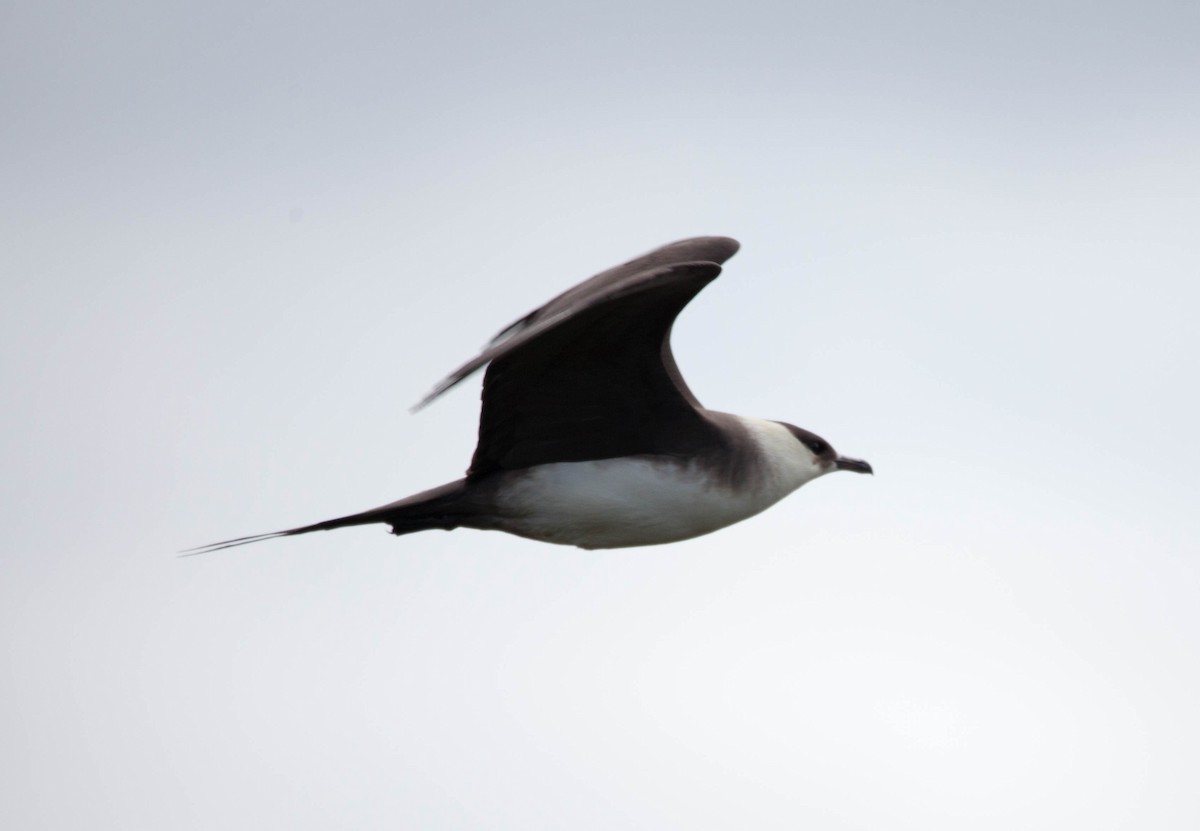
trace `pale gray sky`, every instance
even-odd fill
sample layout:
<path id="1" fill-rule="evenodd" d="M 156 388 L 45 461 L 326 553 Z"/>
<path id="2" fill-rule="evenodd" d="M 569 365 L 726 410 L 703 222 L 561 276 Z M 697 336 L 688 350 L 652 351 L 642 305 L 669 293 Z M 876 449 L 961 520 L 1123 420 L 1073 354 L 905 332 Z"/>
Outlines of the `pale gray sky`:
<path id="1" fill-rule="evenodd" d="M 0 345 L 0 468 L 5 531 L 0 563 L 0 821 L 18 829 L 972 829 L 1191 829 L 1200 826 L 1200 569 L 1198 565 L 1200 176 L 1200 8 L 1193 3 L 443 3 L 49 2 L 0 6 Z M 699 234 L 732 234 L 745 248 L 679 321 L 675 353 L 694 390 L 709 407 L 796 422 L 876 465 L 877 477 L 827 477 L 746 524 L 675 546 L 592 553 L 470 531 L 391 538 L 379 528 L 353 529 L 178 561 L 177 549 L 359 510 L 459 476 L 474 444 L 477 381 L 415 416 L 406 408 L 503 325 L 578 279 L 669 240 Z"/>

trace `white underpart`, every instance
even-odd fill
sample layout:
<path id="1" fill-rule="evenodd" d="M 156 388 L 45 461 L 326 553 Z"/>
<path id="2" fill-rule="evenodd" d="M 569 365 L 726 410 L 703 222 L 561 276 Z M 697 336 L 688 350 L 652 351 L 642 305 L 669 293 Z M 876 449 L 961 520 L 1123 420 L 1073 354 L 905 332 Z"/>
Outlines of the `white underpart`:
<path id="1" fill-rule="evenodd" d="M 672 542 L 706 534 L 761 512 L 807 482 L 828 471 L 790 431 L 775 422 L 738 417 L 750 431 L 763 461 L 763 474 L 735 490 L 711 478 L 701 466 L 663 457 L 648 456 L 543 465 L 532 469 L 498 496 L 503 530 L 542 541 L 579 546 L 586 549 L 626 547 Z"/>

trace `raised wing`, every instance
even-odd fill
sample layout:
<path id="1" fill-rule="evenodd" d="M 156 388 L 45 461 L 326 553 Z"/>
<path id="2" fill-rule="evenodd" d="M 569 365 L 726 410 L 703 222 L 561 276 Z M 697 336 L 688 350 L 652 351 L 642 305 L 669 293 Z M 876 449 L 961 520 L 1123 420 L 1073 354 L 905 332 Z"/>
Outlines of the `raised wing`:
<path id="1" fill-rule="evenodd" d="M 723 263 L 734 255 L 741 246 L 735 239 L 724 237 L 695 237 L 668 244 L 596 275 L 567 290 L 508 326 L 495 335 L 479 355 L 461 366 L 436 385 L 413 409 L 419 410 L 505 352 L 505 346 L 519 346 L 520 336 L 531 334 L 535 327 L 551 318 L 584 308 L 591 302 L 606 296 L 629 280 L 658 267 L 693 262 Z"/>
<path id="2" fill-rule="evenodd" d="M 503 330 L 480 355 L 454 372 L 422 402 L 422 406 L 486 364 L 478 445 L 468 475 L 475 478 L 500 469 L 516 469 L 553 462 L 580 461 L 654 452 L 689 453 L 713 438 L 714 429 L 680 375 L 668 345 L 671 327 L 680 310 L 706 285 L 720 274 L 719 264 L 737 252 L 738 244 L 729 238 L 711 237 L 679 241 L 602 273 L 570 289 Z"/>

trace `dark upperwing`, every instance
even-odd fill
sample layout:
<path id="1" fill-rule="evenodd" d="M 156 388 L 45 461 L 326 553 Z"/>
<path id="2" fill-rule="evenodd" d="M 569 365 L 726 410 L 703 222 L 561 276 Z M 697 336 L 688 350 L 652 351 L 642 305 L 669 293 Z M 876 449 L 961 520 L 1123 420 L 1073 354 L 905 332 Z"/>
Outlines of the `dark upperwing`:
<path id="1" fill-rule="evenodd" d="M 673 243 L 590 278 L 546 303 L 500 332 L 480 355 L 451 374 L 418 406 L 426 404 L 486 364 L 478 444 L 467 476 L 472 480 L 498 470 L 513 470 L 546 463 L 592 460 L 650 453 L 688 455 L 719 438 L 719 432 L 681 378 L 670 349 L 669 336 L 675 317 L 700 290 L 720 274 L 720 264 L 737 252 L 738 243 L 726 237 L 702 237 Z"/>

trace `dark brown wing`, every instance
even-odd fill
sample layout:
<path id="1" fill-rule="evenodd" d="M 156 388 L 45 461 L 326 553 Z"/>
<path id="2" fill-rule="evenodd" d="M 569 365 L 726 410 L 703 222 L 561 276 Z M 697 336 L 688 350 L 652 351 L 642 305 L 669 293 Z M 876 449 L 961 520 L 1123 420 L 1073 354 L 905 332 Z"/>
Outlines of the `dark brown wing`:
<path id="1" fill-rule="evenodd" d="M 477 477 L 498 469 L 515 469 L 554 462 L 581 461 L 655 452 L 690 453 L 711 437 L 712 429 L 680 377 L 669 351 L 669 332 L 676 315 L 698 291 L 721 272 L 716 263 L 691 263 L 664 267 L 646 272 L 633 285 L 558 319 L 551 317 L 537 325 L 534 337 L 492 361 L 485 375 L 478 444 L 467 476 Z"/>
<path id="2" fill-rule="evenodd" d="M 516 469 L 553 462 L 579 461 L 655 452 L 687 455 L 714 439 L 714 428 L 681 378 L 670 350 L 669 337 L 674 319 L 689 301 L 721 272 L 718 264 L 737 252 L 737 242 L 724 238 L 698 238 L 669 245 L 583 282 L 506 328 L 480 355 L 447 378 L 422 405 L 487 363 L 478 444 L 468 475 L 475 478 L 500 469 Z"/>
<path id="3" fill-rule="evenodd" d="M 539 325 L 552 318 L 571 314 L 612 293 L 632 279 L 636 279 L 645 272 L 667 265 L 697 262 L 723 263 L 735 254 L 741 246 L 735 239 L 724 237 L 695 237 L 668 244 L 596 275 L 567 290 L 500 331 L 477 357 L 462 365 L 440 382 L 413 409 L 419 410 L 490 362 L 541 332 Z"/>

